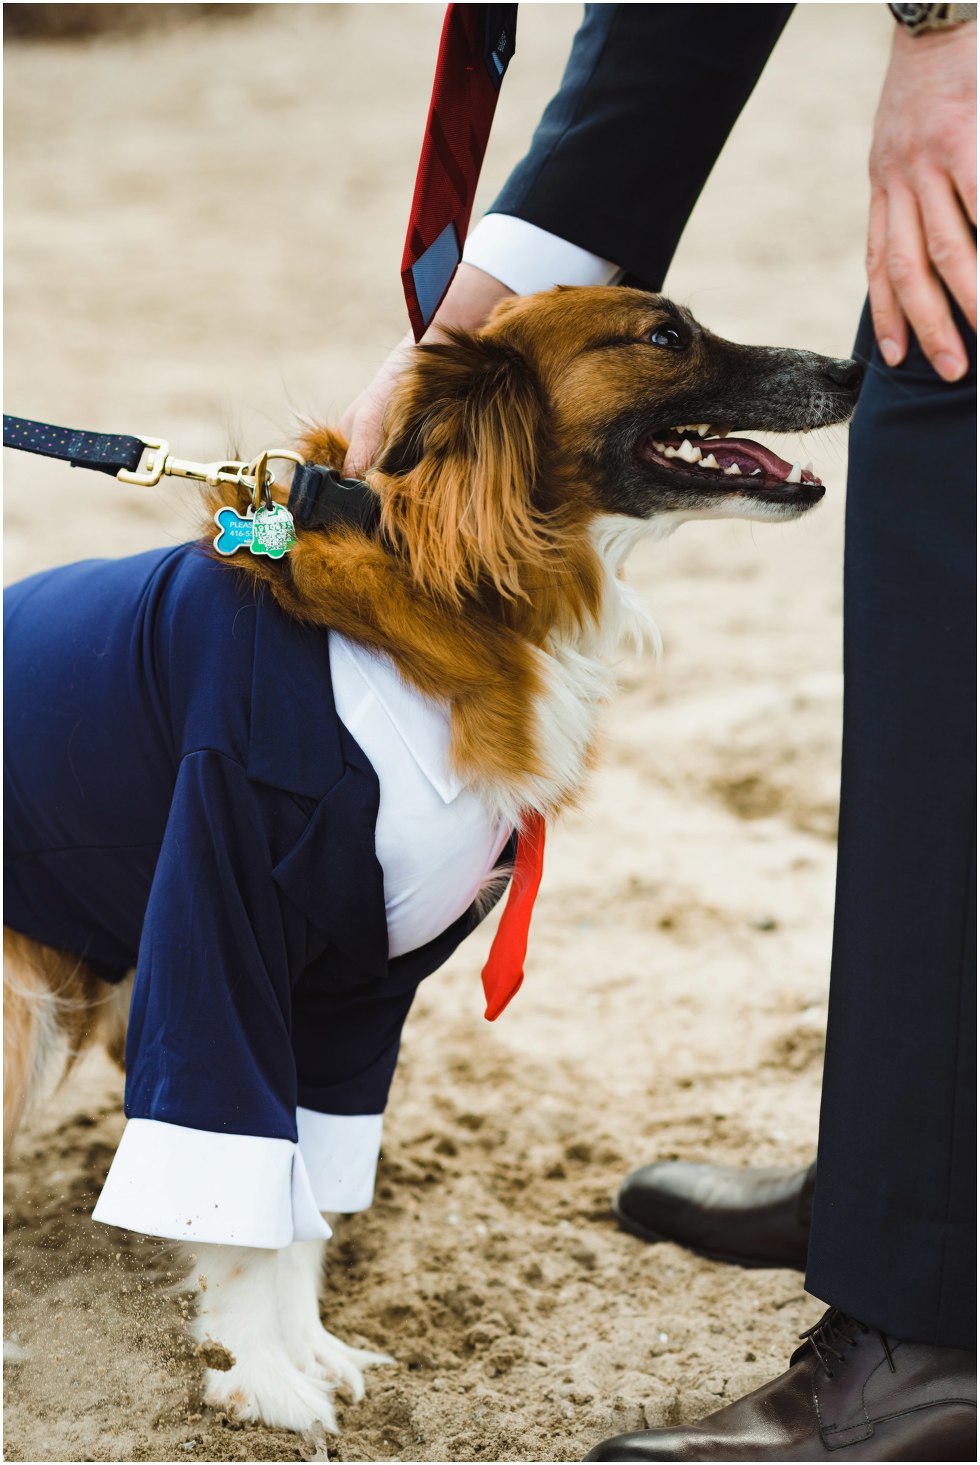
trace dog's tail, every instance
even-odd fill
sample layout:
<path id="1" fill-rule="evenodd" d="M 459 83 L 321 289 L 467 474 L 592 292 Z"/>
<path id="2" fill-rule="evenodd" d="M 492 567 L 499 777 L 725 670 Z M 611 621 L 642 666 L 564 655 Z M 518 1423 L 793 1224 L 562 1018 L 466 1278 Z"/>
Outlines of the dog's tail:
<path id="1" fill-rule="evenodd" d="M 56 1089 L 82 1051 L 96 1042 L 102 1042 L 115 1062 L 122 1066 L 132 978 L 111 986 L 96 976 L 78 956 L 54 950 L 4 927 L 3 989 L 4 1111 L 4 1153 L 5 1157 L 23 1118 Z"/>

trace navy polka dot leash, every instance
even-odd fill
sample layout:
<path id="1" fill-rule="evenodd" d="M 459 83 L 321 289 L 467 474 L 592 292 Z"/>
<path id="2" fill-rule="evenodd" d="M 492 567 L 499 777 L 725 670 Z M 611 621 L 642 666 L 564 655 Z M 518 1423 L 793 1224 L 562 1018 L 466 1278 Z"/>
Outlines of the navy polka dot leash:
<path id="1" fill-rule="evenodd" d="M 127 435 L 90 433 L 3 414 L 3 446 L 68 461 L 72 466 L 83 467 L 115 475 L 121 470 L 134 472 L 139 466 L 146 444 L 142 438 Z"/>

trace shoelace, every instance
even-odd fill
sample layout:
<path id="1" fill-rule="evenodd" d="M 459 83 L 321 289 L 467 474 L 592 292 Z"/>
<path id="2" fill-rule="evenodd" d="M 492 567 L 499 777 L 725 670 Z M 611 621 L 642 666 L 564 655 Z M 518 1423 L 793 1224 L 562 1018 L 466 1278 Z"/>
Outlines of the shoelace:
<path id="1" fill-rule="evenodd" d="M 831 1307 L 814 1326 L 799 1335 L 801 1342 L 809 1344 L 828 1378 L 834 1377 L 831 1360 L 835 1359 L 842 1364 L 847 1359 L 846 1349 L 856 1347 L 858 1342 L 857 1334 L 867 1335 L 872 1329 L 838 1309 Z M 891 1372 L 895 1373 L 895 1365 L 886 1335 L 877 1329 Z"/>

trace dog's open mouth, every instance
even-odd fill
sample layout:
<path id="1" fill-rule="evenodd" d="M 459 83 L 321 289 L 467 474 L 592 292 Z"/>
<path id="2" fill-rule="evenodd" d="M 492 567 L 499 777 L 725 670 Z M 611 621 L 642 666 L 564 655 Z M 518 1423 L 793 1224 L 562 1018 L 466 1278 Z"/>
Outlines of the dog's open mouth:
<path id="1" fill-rule="evenodd" d="M 822 487 L 821 480 L 813 473 L 811 464 L 788 463 L 770 449 L 750 439 L 729 436 L 730 427 L 707 424 L 668 427 L 646 440 L 640 451 L 644 460 L 672 470 L 697 474 L 706 487 L 710 480 L 705 476 L 714 472 L 719 477 L 750 479 L 752 488 L 802 484 Z"/>

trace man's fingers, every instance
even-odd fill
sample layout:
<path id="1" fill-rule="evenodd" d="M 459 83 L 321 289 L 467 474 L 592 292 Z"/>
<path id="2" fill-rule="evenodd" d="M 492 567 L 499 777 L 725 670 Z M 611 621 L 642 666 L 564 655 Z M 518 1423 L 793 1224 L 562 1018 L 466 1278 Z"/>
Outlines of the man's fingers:
<path id="1" fill-rule="evenodd" d="M 890 284 L 905 317 L 914 332 L 924 353 L 940 376 L 949 381 L 958 380 L 967 370 L 966 356 L 944 292 L 930 262 L 917 200 L 907 188 L 899 186 L 891 188 L 888 195 L 888 241 L 886 249 L 887 271 Z"/>
<path id="2" fill-rule="evenodd" d="M 368 391 L 363 391 L 346 410 L 338 424 L 338 431 L 347 441 L 347 451 L 342 469 L 346 476 L 358 477 L 365 462 L 366 437 L 363 420 L 365 411 L 370 405 Z"/>
<path id="3" fill-rule="evenodd" d="M 348 448 L 344 463 L 344 475 L 351 477 L 361 477 L 376 457 L 380 443 L 382 411 L 370 400 L 366 400 L 362 405 L 353 423 L 349 436 Z"/>
<path id="4" fill-rule="evenodd" d="M 943 171 L 948 174 L 957 193 L 962 210 L 976 230 L 977 224 L 977 128 L 976 119 L 965 147 L 952 148 Z"/>
<path id="5" fill-rule="evenodd" d="M 968 153 L 961 163 L 952 169 L 953 182 L 963 209 L 975 230 L 977 223 L 977 188 L 975 155 Z"/>
<path id="6" fill-rule="evenodd" d="M 918 194 L 919 210 L 924 223 L 926 245 L 930 261 L 974 329 L 977 327 L 976 280 L 977 261 L 974 237 L 948 177 L 937 172 L 920 185 Z"/>
<path id="7" fill-rule="evenodd" d="M 906 324 L 892 287 L 887 268 L 888 209 L 887 194 L 875 188 L 871 198 L 867 255 L 867 268 L 870 306 L 875 334 L 882 355 L 888 366 L 895 366 L 906 356 L 908 341 Z"/>
<path id="8" fill-rule="evenodd" d="M 389 354 L 377 372 L 373 380 L 348 408 L 341 420 L 340 429 L 348 439 L 348 448 L 343 471 L 349 476 L 362 476 L 374 461 L 381 444 L 383 418 L 388 403 L 414 352 L 414 341 L 409 333 Z"/>
<path id="9" fill-rule="evenodd" d="M 337 430 L 343 437 L 349 441 L 355 425 L 357 413 L 364 394 L 362 391 L 347 408 L 337 423 Z"/>

